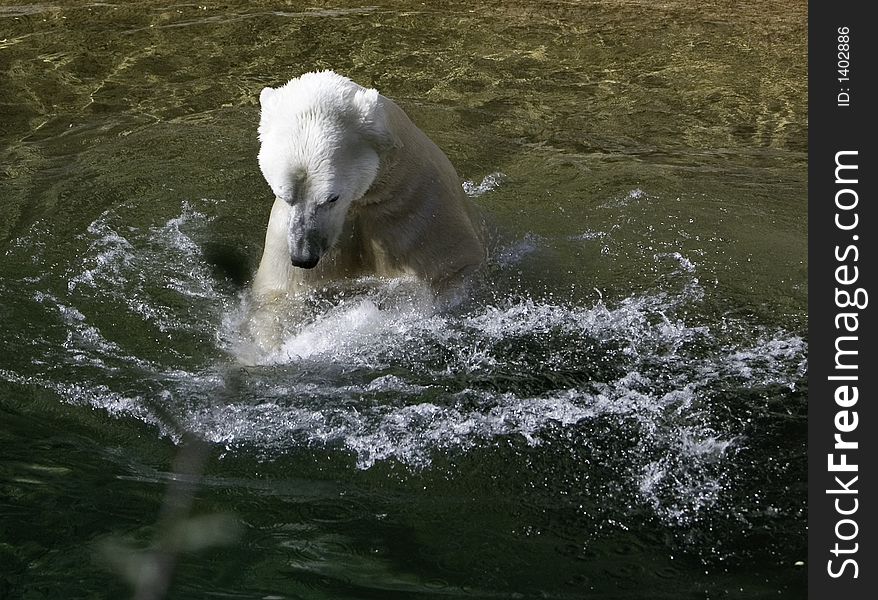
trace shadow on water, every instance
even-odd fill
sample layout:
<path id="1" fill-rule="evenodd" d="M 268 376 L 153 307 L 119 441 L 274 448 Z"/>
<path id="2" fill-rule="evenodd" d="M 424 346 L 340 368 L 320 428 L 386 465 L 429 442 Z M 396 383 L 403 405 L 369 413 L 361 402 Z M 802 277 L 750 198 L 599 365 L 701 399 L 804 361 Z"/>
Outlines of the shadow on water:
<path id="1" fill-rule="evenodd" d="M 237 246 L 221 242 L 206 242 L 201 248 L 205 262 L 212 268 L 214 277 L 225 279 L 238 288 L 244 288 L 251 278 L 254 270 L 250 260 Z"/>

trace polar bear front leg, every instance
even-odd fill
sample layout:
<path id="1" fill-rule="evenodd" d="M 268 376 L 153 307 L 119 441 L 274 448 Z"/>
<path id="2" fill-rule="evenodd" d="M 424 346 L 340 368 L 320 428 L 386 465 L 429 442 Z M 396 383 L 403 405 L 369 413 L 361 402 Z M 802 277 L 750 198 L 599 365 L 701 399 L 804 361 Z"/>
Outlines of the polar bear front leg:
<path id="1" fill-rule="evenodd" d="M 275 199 L 270 216 L 266 232 L 263 254 L 252 284 L 240 332 L 244 339 L 247 350 L 243 359 L 244 363 L 259 362 L 255 357 L 278 350 L 282 342 L 285 323 L 288 319 L 290 293 L 295 287 L 296 274 L 290 258 L 288 232 L 291 208 L 288 203 L 280 199 Z"/>
<path id="2" fill-rule="evenodd" d="M 261 301 L 271 301 L 279 296 L 288 294 L 293 288 L 296 275 L 291 261 L 288 241 L 290 220 L 292 209 L 289 204 L 280 198 L 276 198 L 273 205 L 266 232 L 263 254 L 253 282 L 252 289 L 254 300 Z"/>

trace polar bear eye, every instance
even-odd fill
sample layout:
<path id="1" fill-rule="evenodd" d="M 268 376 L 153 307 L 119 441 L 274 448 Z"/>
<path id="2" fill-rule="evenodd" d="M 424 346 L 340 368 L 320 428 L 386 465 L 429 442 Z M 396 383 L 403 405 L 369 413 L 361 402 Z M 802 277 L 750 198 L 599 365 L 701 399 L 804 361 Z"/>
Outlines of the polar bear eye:
<path id="1" fill-rule="evenodd" d="M 339 195 L 335 194 L 333 194 L 328 197 L 326 201 L 328 203 L 334 203 L 338 201 L 339 199 Z"/>

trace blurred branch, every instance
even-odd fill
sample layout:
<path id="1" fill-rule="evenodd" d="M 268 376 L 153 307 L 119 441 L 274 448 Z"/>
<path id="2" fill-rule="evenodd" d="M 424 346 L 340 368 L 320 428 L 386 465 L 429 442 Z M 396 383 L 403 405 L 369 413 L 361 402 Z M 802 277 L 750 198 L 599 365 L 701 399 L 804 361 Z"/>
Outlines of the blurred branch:
<path id="1" fill-rule="evenodd" d="M 189 519 L 194 502 L 196 491 L 200 483 L 209 449 L 208 443 L 187 435 L 183 440 L 180 450 L 173 464 L 173 478 L 168 486 L 158 522 L 158 540 L 156 549 L 141 558 L 135 578 L 135 587 L 134 600 L 159 600 L 165 597 L 170 585 L 180 552 L 187 546 L 181 538 L 182 527 Z"/>

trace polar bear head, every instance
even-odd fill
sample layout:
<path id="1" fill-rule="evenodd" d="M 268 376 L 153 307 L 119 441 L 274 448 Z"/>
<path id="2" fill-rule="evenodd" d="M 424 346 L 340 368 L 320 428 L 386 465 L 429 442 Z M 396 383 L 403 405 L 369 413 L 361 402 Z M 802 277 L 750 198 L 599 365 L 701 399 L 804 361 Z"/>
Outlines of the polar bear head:
<path id="1" fill-rule="evenodd" d="M 339 239 L 350 205 L 364 196 L 378 175 L 382 154 L 395 145 L 395 139 L 389 130 L 381 98 L 376 90 L 363 88 L 349 79 L 330 71 L 303 74 L 278 88 L 265 87 L 260 94 L 261 113 L 259 129 L 260 148 L 258 158 L 261 171 L 276 197 L 288 203 L 291 209 L 288 236 L 291 261 L 296 267 L 310 268 L 316 266 L 321 256 Z"/>

